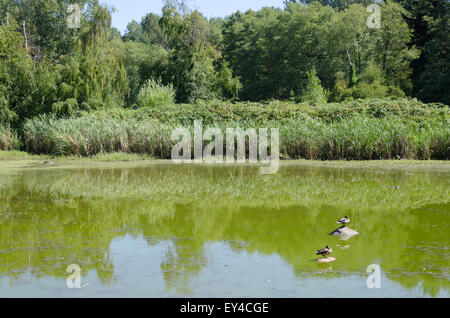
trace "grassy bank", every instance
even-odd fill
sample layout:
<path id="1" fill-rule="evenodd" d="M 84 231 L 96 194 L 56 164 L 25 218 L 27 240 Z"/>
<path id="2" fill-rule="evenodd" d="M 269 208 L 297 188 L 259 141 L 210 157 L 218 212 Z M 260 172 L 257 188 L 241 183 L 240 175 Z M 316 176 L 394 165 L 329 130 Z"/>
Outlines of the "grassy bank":
<path id="1" fill-rule="evenodd" d="M 90 161 L 109 162 L 132 161 L 150 160 L 154 160 L 153 158 L 145 154 L 112 153 L 100 153 L 93 156 L 88 157 L 74 156 L 75 155 L 69 156 L 41 155 L 36 155 L 32 154 L 22 151 L 0 151 L 0 161 L 37 161 L 41 162 L 46 161 Z"/>
<path id="2" fill-rule="evenodd" d="M 81 114 L 71 118 L 59 118 L 49 115 L 30 120 L 25 123 L 23 131 L 23 141 L 26 151 L 33 154 L 42 154 L 60 156 L 77 156 L 86 157 L 110 153 L 143 154 L 156 159 L 169 159 L 175 142 L 171 140 L 172 131 L 177 127 L 184 126 L 192 130 L 193 120 L 202 120 L 204 128 L 211 126 L 220 127 L 224 134 L 227 127 L 258 128 L 280 128 L 280 150 L 282 157 L 287 159 L 330 160 L 387 160 L 391 159 L 448 160 L 450 153 L 450 114 L 449 107 L 441 104 L 424 104 L 414 100 L 401 99 L 397 100 L 384 99 L 378 100 L 353 101 L 348 103 L 313 106 L 304 104 L 274 101 L 266 103 L 242 103 L 212 102 L 193 105 L 175 105 L 159 109 L 148 109 L 130 110 L 118 109 Z"/>

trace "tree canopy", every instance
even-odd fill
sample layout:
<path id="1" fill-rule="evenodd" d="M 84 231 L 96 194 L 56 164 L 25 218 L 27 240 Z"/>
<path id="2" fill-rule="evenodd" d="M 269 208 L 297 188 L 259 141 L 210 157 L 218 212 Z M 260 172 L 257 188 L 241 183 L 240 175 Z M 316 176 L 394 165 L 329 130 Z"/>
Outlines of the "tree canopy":
<path id="1" fill-rule="evenodd" d="M 96 0 L 0 0 L 0 123 L 19 127 L 23 120 L 44 113 L 54 113 L 61 116 L 76 112 L 115 107 L 141 107 L 138 98 L 141 90 L 148 89 L 150 80 L 155 91 L 164 91 L 164 87 L 173 89 L 176 103 L 195 103 L 200 100 L 217 99 L 236 99 L 254 101 L 273 99 L 318 100 L 322 103 L 350 99 L 394 96 L 412 96 L 427 102 L 441 102 L 449 104 L 449 2 L 445 0 L 389 0 L 383 1 L 357 0 L 287 0 L 283 9 L 266 8 L 256 11 L 236 12 L 225 18 L 207 19 L 200 11 L 188 9 L 183 1 L 166 0 L 161 14 L 149 13 L 139 21 L 131 21 L 123 35 L 111 25 L 111 8 L 103 6 Z M 366 7 L 377 2 L 381 9 L 381 28 L 371 28 L 366 24 L 370 14 Z M 81 24 L 79 28 L 71 28 L 67 21 L 69 4 L 81 7 Z"/>

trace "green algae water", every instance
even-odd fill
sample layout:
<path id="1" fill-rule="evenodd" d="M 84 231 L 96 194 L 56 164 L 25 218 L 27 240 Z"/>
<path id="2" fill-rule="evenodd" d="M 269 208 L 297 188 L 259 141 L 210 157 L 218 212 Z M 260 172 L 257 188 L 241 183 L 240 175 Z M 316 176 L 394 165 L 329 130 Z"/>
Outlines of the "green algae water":
<path id="1" fill-rule="evenodd" d="M 450 198 L 450 167 L 445 164 L 435 167 L 405 166 L 367 167 L 301 163 L 283 164 L 276 175 L 260 175 L 258 167 L 246 165 L 234 166 L 180 165 L 162 162 L 108 164 L 59 163 L 53 167 L 36 164 L 3 165 L 0 169 L 0 297 L 332 297 L 450 297 Z M 338 227 L 336 221 L 346 215 L 352 220 L 348 226 L 361 234 L 346 240 L 328 235 Z M 332 247 L 336 262 L 321 264 L 316 262 L 315 250 L 326 246 Z M 379 288 L 369 288 L 367 267 L 374 264 L 380 267 Z M 80 267 L 80 288 L 68 288 L 68 280 L 73 273 L 66 270 L 72 263 Z"/>

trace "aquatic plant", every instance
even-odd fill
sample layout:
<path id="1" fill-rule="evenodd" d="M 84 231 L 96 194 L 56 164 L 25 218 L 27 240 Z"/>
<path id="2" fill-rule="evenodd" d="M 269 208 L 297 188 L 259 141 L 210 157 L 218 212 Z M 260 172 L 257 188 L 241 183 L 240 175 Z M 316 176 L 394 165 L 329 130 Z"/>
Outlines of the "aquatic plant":
<path id="1" fill-rule="evenodd" d="M 221 128 L 224 133 L 227 127 L 257 128 L 280 128 L 280 150 L 283 158 L 291 159 L 346 160 L 412 159 L 426 160 L 431 159 L 448 160 L 450 153 L 450 111 L 441 105 L 426 105 L 412 101 L 400 100 L 390 103 L 383 100 L 365 101 L 365 102 L 311 107 L 307 104 L 301 104 L 274 102 L 264 105 L 249 104 L 247 108 L 240 104 L 199 104 L 197 108 L 187 105 L 179 105 L 163 109 L 127 110 L 119 110 L 86 114 L 76 117 L 59 119 L 51 115 L 43 116 L 27 121 L 24 127 L 24 140 L 27 151 L 38 154 L 93 156 L 99 153 L 119 152 L 145 154 L 155 158 L 169 159 L 174 142 L 170 141 L 173 129 L 183 126 L 192 129 L 193 120 L 202 120 L 204 127 L 213 126 Z"/>

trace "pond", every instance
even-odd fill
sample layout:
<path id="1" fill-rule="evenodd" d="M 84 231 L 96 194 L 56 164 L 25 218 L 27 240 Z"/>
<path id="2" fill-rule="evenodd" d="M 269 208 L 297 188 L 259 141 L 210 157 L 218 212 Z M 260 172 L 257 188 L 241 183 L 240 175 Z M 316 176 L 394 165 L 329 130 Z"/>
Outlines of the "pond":
<path id="1" fill-rule="evenodd" d="M 51 166 L 25 164 L 0 168 L 0 297 L 323 297 L 450 297 L 450 202 L 449 198 L 450 170 L 448 165 L 437 167 L 361 167 L 350 165 L 329 166 L 315 163 L 301 163 L 283 164 L 276 175 L 260 175 L 258 166 L 242 165 L 237 166 L 177 165 L 165 161 L 111 164 L 61 163 Z M 347 215 L 352 221 L 348 226 L 360 234 L 347 240 L 328 235 L 340 226 L 335 221 Z M 318 263 L 315 251 L 328 245 L 333 250 L 334 263 Z M 378 288 L 369 288 L 367 281 L 373 273 L 366 270 L 372 264 L 379 266 Z M 74 264 L 80 271 L 80 288 L 70 288 L 74 272 L 68 272 L 68 266 Z"/>

